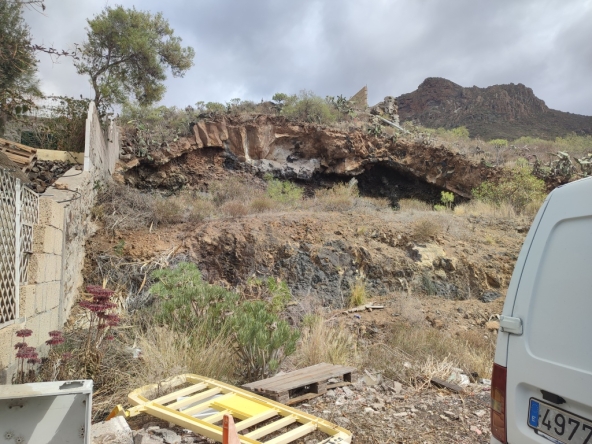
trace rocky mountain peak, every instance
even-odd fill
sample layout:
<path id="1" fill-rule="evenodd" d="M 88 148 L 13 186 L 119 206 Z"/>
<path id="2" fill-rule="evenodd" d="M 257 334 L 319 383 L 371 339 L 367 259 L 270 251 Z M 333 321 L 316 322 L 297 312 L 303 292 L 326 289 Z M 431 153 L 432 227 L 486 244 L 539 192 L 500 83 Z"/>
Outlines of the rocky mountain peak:
<path id="1" fill-rule="evenodd" d="M 584 134 L 592 134 L 592 117 L 570 114 L 548 108 L 544 101 L 536 97 L 532 89 L 520 83 L 512 84 L 495 85 L 484 88 L 476 87 L 463 87 L 445 78 L 431 77 L 424 80 L 414 92 L 398 97 L 399 113 L 403 121 L 414 120 L 425 126 L 436 128 L 440 127 L 451 128 L 466 125 L 472 137 L 481 137 L 486 139 L 501 138 L 513 139 L 523 136 L 532 136 L 546 138 L 553 138 L 573 132 Z"/>

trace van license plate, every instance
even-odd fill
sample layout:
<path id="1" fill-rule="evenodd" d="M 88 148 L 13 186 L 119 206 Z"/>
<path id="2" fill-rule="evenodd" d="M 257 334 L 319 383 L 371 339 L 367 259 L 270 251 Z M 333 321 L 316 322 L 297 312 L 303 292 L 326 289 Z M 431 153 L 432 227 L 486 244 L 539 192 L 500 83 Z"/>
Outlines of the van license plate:
<path id="1" fill-rule="evenodd" d="M 531 398 L 529 408 L 528 425 L 536 431 L 554 438 L 555 442 L 568 444 L 592 444 L 592 421 L 583 418 L 560 409 L 538 400 Z"/>

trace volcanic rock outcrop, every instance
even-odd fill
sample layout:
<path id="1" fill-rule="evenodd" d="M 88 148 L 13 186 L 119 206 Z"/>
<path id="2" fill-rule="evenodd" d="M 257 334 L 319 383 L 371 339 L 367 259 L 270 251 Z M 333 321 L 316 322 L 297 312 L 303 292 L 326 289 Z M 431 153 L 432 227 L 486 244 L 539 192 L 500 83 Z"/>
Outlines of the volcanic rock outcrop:
<path id="1" fill-rule="evenodd" d="M 256 173 L 270 173 L 278 177 L 308 181 L 321 175 L 347 178 L 365 173 L 371 175 L 374 167 L 379 166 L 393 176 L 406 176 L 467 198 L 471 197 L 471 190 L 483 181 L 499 174 L 498 170 L 471 162 L 465 157 L 442 146 L 438 147 L 421 139 L 413 140 L 372 136 L 359 129 L 347 131 L 313 124 L 295 123 L 281 117 L 261 115 L 234 118 L 224 117 L 200 120 L 192 125 L 192 137 L 183 137 L 162 149 L 150 152 L 148 156 L 129 161 L 125 175 L 128 182 L 136 186 L 171 187 L 171 183 L 195 185 L 195 181 L 208 171 L 183 173 L 170 165 L 180 165 L 191 156 L 193 165 L 211 163 L 202 168 L 212 168 L 222 157 L 225 164 L 235 168 L 243 168 Z"/>
<path id="2" fill-rule="evenodd" d="M 488 140 L 497 138 L 514 139 L 524 136 L 531 136 L 551 139 L 574 132 L 578 134 L 592 134 L 592 117 L 579 115 L 555 110 L 548 108 L 544 101 L 535 96 L 533 90 L 522 84 L 496 85 L 485 88 L 474 87 L 466 88 L 442 78 L 426 78 L 416 91 L 397 97 L 401 121 L 418 121 L 421 125 L 433 128 L 451 128 L 464 126 L 469 130 L 471 137 L 480 137 Z"/>

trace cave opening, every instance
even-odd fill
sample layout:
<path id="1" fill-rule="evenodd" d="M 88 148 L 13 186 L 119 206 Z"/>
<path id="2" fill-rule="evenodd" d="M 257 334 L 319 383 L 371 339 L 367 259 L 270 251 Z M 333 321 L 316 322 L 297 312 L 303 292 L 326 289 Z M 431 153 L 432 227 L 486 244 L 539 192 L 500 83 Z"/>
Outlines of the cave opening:
<path id="1" fill-rule="evenodd" d="M 394 208 L 398 208 L 400 199 L 416 199 L 433 205 L 441 203 L 441 192 L 447 190 L 438 186 L 428 183 L 408 172 L 392 166 L 381 164 L 370 166 L 366 171 L 354 177 L 358 182 L 358 188 L 361 195 L 366 197 L 379 198 L 388 198 Z M 314 182 L 314 188 L 322 187 L 325 188 L 332 186 L 336 183 L 344 183 L 349 181 L 353 178 L 350 176 L 330 174 L 332 175 L 319 175 Z M 455 202 L 466 200 L 461 197 L 455 194 Z"/>

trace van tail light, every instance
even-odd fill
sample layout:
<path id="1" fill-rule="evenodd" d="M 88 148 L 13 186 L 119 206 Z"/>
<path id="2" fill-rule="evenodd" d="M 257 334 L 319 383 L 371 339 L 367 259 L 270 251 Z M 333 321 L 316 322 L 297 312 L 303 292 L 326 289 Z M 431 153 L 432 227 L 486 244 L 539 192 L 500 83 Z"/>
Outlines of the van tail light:
<path id="1" fill-rule="evenodd" d="M 493 436 L 499 441 L 504 444 L 507 444 L 506 423 L 506 392 L 507 368 L 494 363 L 493 370 L 491 393 L 491 431 Z"/>

